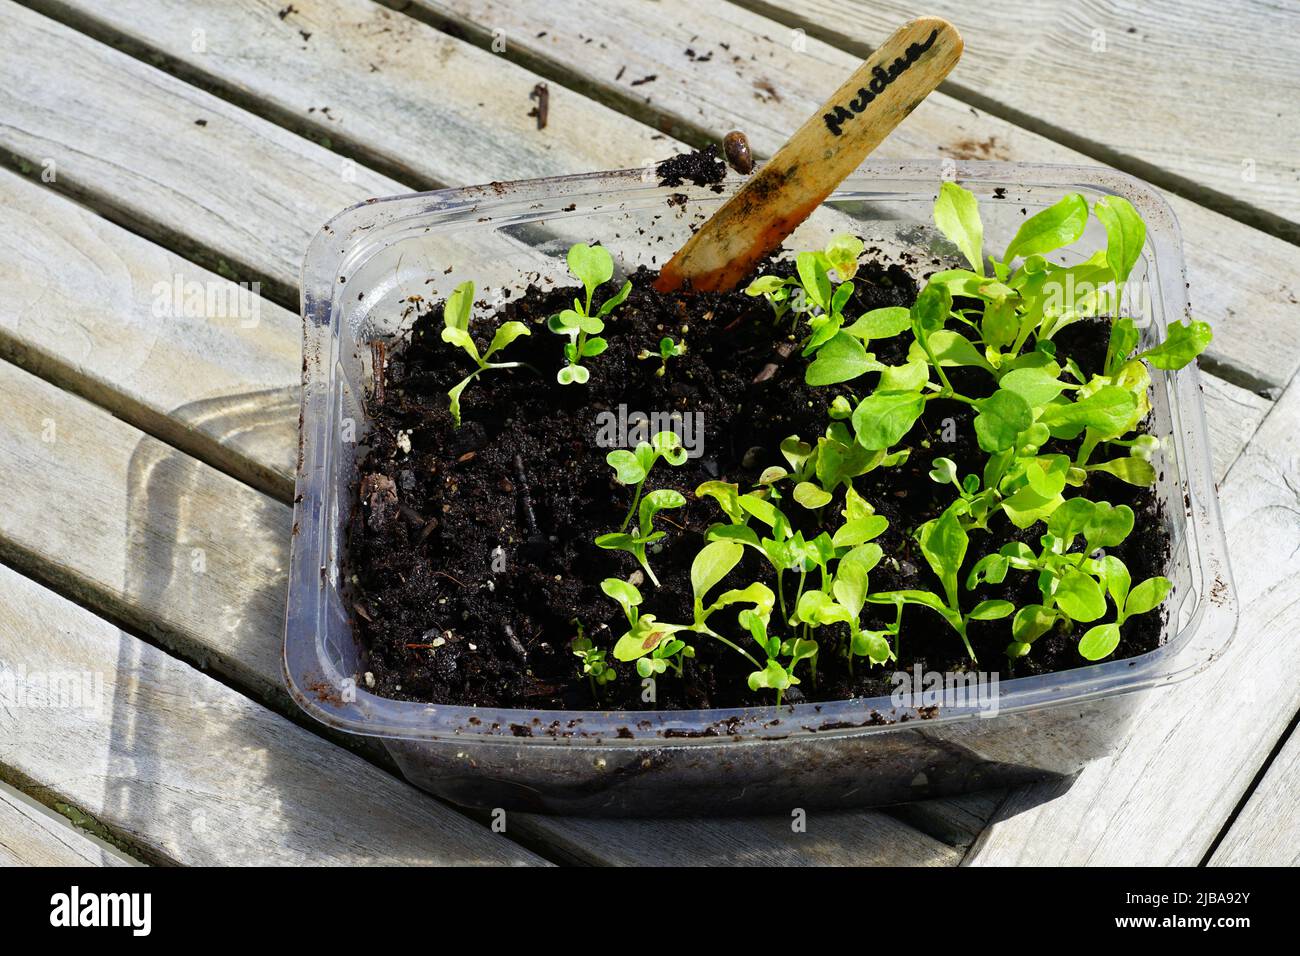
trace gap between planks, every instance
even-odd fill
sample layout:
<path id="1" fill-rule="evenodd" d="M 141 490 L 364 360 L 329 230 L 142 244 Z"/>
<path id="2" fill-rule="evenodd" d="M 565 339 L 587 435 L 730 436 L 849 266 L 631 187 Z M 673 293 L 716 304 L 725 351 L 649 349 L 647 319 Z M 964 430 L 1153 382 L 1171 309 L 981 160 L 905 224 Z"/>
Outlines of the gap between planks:
<path id="1" fill-rule="evenodd" d="M 142 865 L 98 837 L 74 825 L 66 816 L 59 814 L 6 783 L 0 781 L 0 867 L 27 866 L 123 867 Z"/>
<path id="2" fill-rule="evenodd" d="M 1243 799 L 1203 861 L 1210 866 L 1300 866 L 1300 843 L 1296 840 L 1300 830 L 1300 738 L 1296 732 L 1300 717 L 1298 711 L 1274 753 L 1256 778 L 1248 796 Z"/>

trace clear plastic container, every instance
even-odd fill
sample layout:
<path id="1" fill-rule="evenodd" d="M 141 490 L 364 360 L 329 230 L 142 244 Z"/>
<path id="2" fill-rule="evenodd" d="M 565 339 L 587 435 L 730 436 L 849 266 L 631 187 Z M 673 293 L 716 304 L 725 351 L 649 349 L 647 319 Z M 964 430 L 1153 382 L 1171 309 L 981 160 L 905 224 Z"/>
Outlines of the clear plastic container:
<path id="1" fill-rule="evenodd" d="M 1197 369 L 1153 373 L 1153 433 L 1162 439 L 1160 490 L 1173 547 L 1166 641 L 1146 655 L 1000 683 L 994 713 L 985 701 L 924 711 L 894 706 L 889 697 L 743 709 L 625 712 L 490 709 L 397 701 L 369 693 L 341 585 L 344 533 L 358 478 L 357 455 L 366 430 L 362 400 L 371 379 L 369 341 L 391 335 L 409 320 L 410 296 L 439 300 L 467 277 L 480 289 L 521 288 L 540 275 L 565 278 L 564 253 L 573 241 L 601 241 L 625 270 L 661 264 L 739 183 L 730 180 L 725 191 L 658 187 L 651 171 L 629 170 L 440 191 L 371 201 L 348 209 L 322 228 L 310 247 L 303 271 L 304 391 L 284 660 L 288 689 L 306 713 L 334 729 L 380 738 L 412 783 L 459 804 L 581 814 L 726 814 L 783 808 L 879 805 L 1069 774 L 1113 748 L 1142 694 L 1201 670 L 1223 651 L 1236 626 L 1237 608 L 1215 493 Z M 1090 201 L 1115 193 L 1131 200 L 1148 223 L 1147 245 L 1132 277 L 1145 283 L 1149 320 L 1143 340 L 1158 340 L 1187 310 L 1181 240 L 1172 210 L 1152 188 L 1130 177 L 1100 168 L 969 162 L 955 165 L 956 179 L 980 196 L 987 248 L 1003 248 L 1024 217 L 1076 190 Z M 788 248 L 818 247 L 833 232 L 851 229 L 888 254 L 951 252 L 929 223 L 938 183 L 954 164 L 871 162 L 861 167 L 787 243 Z M 1106 237 L 1092 220 L 1082 248 L 1100 248 Z M 685 203 L 666 204 L 671 194 L 686 194 Z"/>

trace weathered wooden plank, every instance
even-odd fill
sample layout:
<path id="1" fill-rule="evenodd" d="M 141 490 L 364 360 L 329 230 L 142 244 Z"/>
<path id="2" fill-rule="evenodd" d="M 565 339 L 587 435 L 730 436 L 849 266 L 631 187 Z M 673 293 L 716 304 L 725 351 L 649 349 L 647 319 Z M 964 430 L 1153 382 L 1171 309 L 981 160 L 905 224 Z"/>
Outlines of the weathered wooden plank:
<path id="1" fill-rule="evenodd" d="M 530 112 L 536 101 L 529 97 L 540 78 L 508 61 L 367 0 L 304 0 L 282 19 L 277 13 L 288 5 L 262 0 L 129 0 L 122 2 L 40 0 L 34 6 L 96 36 L 105 37 L 129 49 L 159 52 L 184 74 L 216 88 L 282 122 L 322 138 L 373 167 L 422 187 L 470 184 L 637 165 L 663 158 L 681 147 L 632 120 L 559 86 L 549 89 L 547 127 L 541 130 Z"/>
<path id="2" fill-rule="evenodd" d="M 0 566 L 0 653 L 27 696 L 59 674 L 65 688 L 79 688 L 59 705 L 0 708 L 0 764 L 32 783 L 31 792 L 72 802 L 160 862 L 201 865 L 262 864 L 542 864 L 545 860 L 357 758 L 8 568 Z"/>
<path id="3" fill-rule="evenodd" d="M 1201 381 L 1206 410 L 1210 444 L 1216 481 L 1222 481 L 1233 463 L 1254 434 L 1272 406 L 1270 401 L 1252 392 L 1210 374 L 1201 374 Z"/>
<path id="4" fill-rule="evenodd" d="M 211 83 L 262 102 L 276 115 L 334 142 L 364 145 L 367 159 L 412 181 L 452 184 L 645 164 L 678 148 L 652 126 L 699 138 L 743 127 L 760 153 L 771 153 L 856 66 L 858 57 L 804 36 L 793 50 L 789 29 L 730 4 L 697 5 L 681 0 L 644 4 L 623 0 L 590 5 L 568 0 L 522 7 L 497 0 L 417 0 L 410 7 L 505 47 L 501 56 L 477 50 L 362 0 L 314 0 L 280 22 L 275 4 L 133 0 L 41 0 L 37 5 L 89 31 L 172 58 Z M 1275 393 L 1300 366 L 1300 328 L 1293 322 L 1300 249 L 1177 197 L 1169 197 L 1184 227 L 1193 308 L 1216 326 L 1217 337 L 1206 361 L 1251 390 Z M 1086 157 L 1045 137 L 976 111 L 948 95 L 934 94 L 878 150 L 879 157 L 999 158 L 1035 162 L 1090 162 Z M 548 128 L 536 130 L 527 95 L 540 77 L 507 61 L 513 58 L 558 73 L 565 83 L 631 110 L 651 125 L 634 122 L 552 83 Z M 429 122 L 393 124 L 392 115 L 423 116 L 432 101 L 472 118 L 452 120 L 452 134 Z M 204 52 L 192 50 L 191 30 L 204 30 Z"/>
<path id="5" fill-rule="evenodd" d="M 280 298 L 294 302 L 303 254 L 312 234 L 338 210 L 368 197 L 405 191 L 400 185 L 224 101 L 5 0 L 0 13 L 0 148 L 28 160 L 60 189 L 82 198 L 111 218 L 187 254 L 199 249 L 229 267 L 221 271 L 247 280 L 266 279 Z M 188 45 L 194 23 L 179 28 Z"/>
<path id="6" fill-rule="evenodd" d="M 301 321 L 296 315 L 113 224 L 51 190 L 0 169 L 0 233 L 22 237 L 0 261 L 0 355 L 85 396 L 161 438 L 287 500 L 291 495 L 300 393 Z"/>
<path id="7" fill-rule="evenodd" d="M 1012 793 L 966 859 L 971 864 L 1198 864 L 1300 706 L 1300 645 L 1293 639 L 1295 617 L 1300 608 L 1300 388 L 1293 384 L 1271 411 L 1221 487 L 1220 500 L 1241 607 L 1240 623 L 1229 649 L 1200 676 L 1154 693 L 1113 757 L 1091 765 L 1063 793 L 1035 786 Z"/>
<path id="8" fill-rule="evenodd" d="M 199 661 L 260 696 L 281 698 L 279 651 L 284 615 L 290 512 L 287 507 L 115 419 L 86 402 L 6 363 L 0 363 L 0 402 L 8 411 L 0 422 L 0 482 L 12 495 L 12 507 L 0 510 L 0 554 L 166 642 L 188 658 Z M 757 844 L 770 853 L 823 855 L 834 839 L 854 859 L 921 859 L 919 847 L 930 847 L 929 859 L 953 861 L 947 847 L 878 813 L 826 816 L 817 840 L 802 841 L 799 834 L 782 843 L 771 832 Z M 567 820 L 512 815 L 513 826 L 584 849 L 588 860 L 631 852 L 618 823 L 591 824 L 578 839 Z M 643 859 L 669 861 L 685 846 L 704 840 L 718 825 L 710 820 L 660 824 L 676 835 L 641 847 Z M 738 825 L 711 837 L 733 854 L 746 853 L 745 827 Z M 25 605 L 20 595 L 7 602 L 18 609 Z"/>
<path id="9" fill-rule="evenodd" d="M 1242 440 L 1242 433 L 1234 430 L 1231 434 L 1231 436 L 1236 442 Z M 967 815 L 959 807 L 956 811 L 958 817 L 964 817 Z M 110 108 L 110 104 L 101 104 L 105 108 Z M 84 52 L 94 52 L 94 44 L 91 44 L 92 50 Z M 231 174 L 231 178 L 234 178 L 234 174 Z"/>
<path id="10" fill-rule="evenodd" d="M 974 9 L 958 0 L 916 3 L 905 0 L 738 0 L 742 4 L 765 12 L 790 26 L 858 51 L 881 42 L 900 21 L 921 13 L 950 17 L 965 37 L 968 52 L 947 88 L 957 97 L 991 109 L 1104 160 L 1247 219 L 1254 218 L 1293 241 L 1300 238 L 1300 178 L 1294 157 L 1300 149 L 1300 76 L 1293 67 L 1300 54 L 1300 39 L 1291 28 L 1295 10 L 1269 3 L 1210 0 L 1153 0 L 1137 5 L 1101 0 L 1043 0 Z M 1121 77 L 1141 77 L 1141 82 L 1116 82 Z"/>
<path id="11" fill-rule="evenodd" d="M 1280 866 L 1293 867 L 1300 864 L 1300 737 L 1293 731 L 1208 861 L 1210 866 Z"/>
<path id="12" fill-rule="evenodd" d="M 15 563 L 168 644 L 262 696 L 282 695 L 279 660 L 290 516 L 288 508 L 87 403 L 7 363 L 0 363 L 0 389 L 6 414 L 0 418 L 0 483 L 9 490 L 9 502 L 0 512 L 0 551 Z"/>
<path id="13" fill-rule="evenodd" d="M 861 58 L 728 3 L 702 5 L 688 0 L 661 0 L 652 4 L 621 0 L 590 4 L 570 0 L 524 5 L 495 0 L 400 0 L 403 7 L 484 42 L 503 37 L 507 55 L 619 107 L 657 127 L 691 139 L 718 138 L 732 128 L 744 129 L 757 152 L 769 156 L 824 100 L 856 66 Z M 1215 324 L 1216 340 L 1204 362 L 1241 385 L 1274 395 L 1300 367 L 1300 327 L 1294 322 L 1300 249 L 1176 196 L 1167 195 L 1183 226 L 1192 307 L 1198 316 Z M 876 157 L 906 159 L 939 157 L 1090 164 L 1088 157 L 1043 136 L 974 109 L 949 95 L 933 94 L 877 149 Z M 826 1 L 822 9 L 839 11 L 831 22 L 856 35 L 864 23 L 884 37 L 906 17 L 900 12 L 883 15 L 858 2 L 850 12 Z M 954 76 L 969 75 L 977 41 L 967 34 L 967 51 Z M 1150 110 L 1126 111 L 1126 118 L 1143 125 L 1153 120 Z M 1073 91 L 1073 87 L 1056 82 L 1025 85 L 1036 96 L 1041 86 Z M 972 17 L 949 14 L 963 34 Z M 1095 57 L 1091 63 L 1109 74 L 1113 61 Z M 943 12 L 941 4 L 918 12 Z M 1168 112 L 1181 120 L 1187 110 Z"/>
<path id="14" fill-rule="evenodd" d="M 116 867 L 140 865 L 133 860 L 103 841 L 74 827 L 71 822 L 4 783 L 0 783 L 0 866 L 93 866 Z"/>

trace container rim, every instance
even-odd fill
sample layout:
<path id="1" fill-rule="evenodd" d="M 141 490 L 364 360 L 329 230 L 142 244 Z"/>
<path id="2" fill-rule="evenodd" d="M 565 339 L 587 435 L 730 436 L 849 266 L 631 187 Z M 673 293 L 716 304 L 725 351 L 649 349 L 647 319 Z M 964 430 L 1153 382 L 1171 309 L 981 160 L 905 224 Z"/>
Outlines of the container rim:
<path id="1" fill-rule="evenodd" d="M 1193 606 L 1183 625 L 1160 647 L 1137 657 L 998 682 L 994 699 L 935 709 L 901 706 L 888 696 L 756 707 L 666 711 L 569 711 L 441 705 L 381 698 L 333 667 L 326 652 L 326 543 L 321 521 L 341 504 L 322 493 L 330 467 L 328 432 L 340 404 L 335 369 L 339 346 L 336 283 L 363 240 L 418 217 L 474 211 L 481 220 L 542 202 L 558 214 L 565 200 L 618 193 L 620 202 L 681 192 L 719 198 L 692 186 L 659 188 L 651 167 L 488 184 L 367 200 L 342 211 L 318 230 L 305 257 L 301 286 L 304 327 L 303 402 L 282 665 L 288 691 L 300 708 L 328 727 L 360 735 L 400 739 L 594 747 L 713 746 L 805 736 L 832 737 L 967 720 L 1075 703 L 1169 684 L 1197 673 L 1224 652 L 1236 628 L 1238 609 L 1214 483 L 1197 364 L 1172 374 L 1152 370 L 1153 387 L 1168 387 L 1173 441 L 1182 479 Z M 863 164 L 827 200 L 933 198 L 943 177 L 985 191 L 998 187 L 1079 188 L 1128 198 L 1148 224 L 1146 249 L 1161 307 L 1155 321 L 1167 324 L 1188 314 L 1181 235 L 1171 206 L 1153 187 L 1127 174 L 1103 167 L 982 161 L 871 161 Z"/>

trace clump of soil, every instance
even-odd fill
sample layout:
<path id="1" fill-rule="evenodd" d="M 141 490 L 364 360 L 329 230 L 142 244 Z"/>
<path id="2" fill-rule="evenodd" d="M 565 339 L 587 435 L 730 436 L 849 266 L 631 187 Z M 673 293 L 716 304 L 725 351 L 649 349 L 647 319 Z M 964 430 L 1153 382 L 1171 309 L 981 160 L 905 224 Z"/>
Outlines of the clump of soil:
<path id="1" fill-rule="evenodd" d="M 663 586 L 642 585 L 646 611 L 667 622 L 691 620 L 689 568 L 707 527 L 723 517 L 713 501 L 691 494 L 703 480 L 722 479 L 749 489 L 766 466 L 784 463 L 777 447 L 790 434 L 812 442 L 826 429 L 828 405 L 848 386 L 810 387 L 803 382 L 805 365 L 785 323 L 778 328 L 765 301 L 739 293 L 686 295 L 654 292 L 652 272 L 639 271 L 628 299 L 607 322 L 607 352 L 586 362 L 591 377 L 586 386 L 557 384 L 562 339 L 546 330 L 545 319 L 571 303 L 577 288 L 530 289 L 492 315 L 479 303 L 469 329 L 482 350 L 501 321 L 524 321 L 534 333 L 511 344 L 506 356 L 538 368 L 485 372 L 462 395 L 463 425 L 453 428 L 446 392 L 474 368 L 462 352 L 441 342 L 441 303 L 418 316 L 406 342 L 390 349 L 382 400 L 369 398 L 373 429 L 350 529 L 349 565 L 356 622 L 379 693 L 399 699 L 526 708 L 643 709 L 634 668 L 627 664 L 596 700 L 569 645 L 580 627 L 599 646 L 610 647 L 626 627 L 621 611 L 598 587 L 604 577 L 628 577 L 639 569 L 631 555 L 594 547 L 595 536 L 619 529 L 633 491 L 614 482 L 601 427 L 635 413 L 678 413 L 700 423 L 700 453 L 680 468 L 657 465 L 646 488 L 675 488 L 689 503 L 656 521 L 669 535 L 650 560 Z M 935 400 L 900 445 L 913 451 L 906 463 L 855 478 L 855 487 L 891 524 L 879 541 L 887 557 L 871 575 L 872 589 L 940 588 L 911 537 L 916 526 L 942 512 L 952 493 L 927 477 L 934 456 L 952 457 L 963 475 L 983 467 L 968 405 Z M 857 661 L 852 676 L 843 658 L 823 652 L 816 685 L 805 679 L 785 700 L 828 700 L 888 694 L 894 669 L 956 671 L 973 668 L 958 637 L 932 611 L 910 607 L 904 613 L 900 660 L 886 670 Z M 748 662 L 715 640 L 691 636 L 697 655 L 681 679 L 666 674 L 657 683 L 659 709 L 771 704 L 772 696 L 747 689 Z M 1137 581 L 1166 571 L 1170 543 L 1155 494 L 1098 473 L 1078 493 L 1134 508 L 1138 529 L 1116 550 Z M 1076 647 L 1085 626 L 1040 637 L 1028 657 L 1008 662 L 1009 620 L 971 623 L 970 636 L 982 669 L 1006 678 L 1082 666 Z M 917 283 L 903 266 L 878 260 L 863 264 L 847 314 L 915 301 Z M 1109 326 L 1098 321 L 1071 326 L 1058 335 L 1058 359 L 1073 357 L 1087 374 L 1099 369 L 1105 354 Z M 1131 657 L 1160 643 L 1162 612 L 1130 619 L 1115 657 Z M 1033 575 L 1012 572 L 1002 586 L 985 585 L 962 600 L 1004 598 L 1021 605 L 1040 600 Z M 1035 545 L 1043 527 L 1020 532 L 1003 520 L 994 535 L 972 534 L 967 566 L 1013 537 Z M 748 552 L 726 587 L 758 579 L 776 585 L 769 568 Z M 957 368 L 949 373 L 957 390 L 984 395 L 989 389 L 986 372 Z M 897 365 L 905 358 L 906 336 L 871 343 L 880 361 Z M 689 346 L 659 376 L 658 342 L 667 334 Z M 863 626 L 881 627 L 892 610 L 868 605 Z M 786 511 L 811 525 L 811 513 L 790 503 Z M 842 490 L 824 513 L 839 516 Z M 1076 442 L 1060 442 L 1046 450 L 1072 452 Z"/>
<path id="2" fill-rule="evenodd" d="M 710 144 L 698 150 L 683 154 L 676 155 L 657 164 L 656 171 L 659 177 L 659 185 L 666 187 L 682 186 L 686 181 L 702 187 L 709 186 L 716 192 L 722 192 L 722 182 L 726 174 L 726 166 L 716 145 Z"/>

